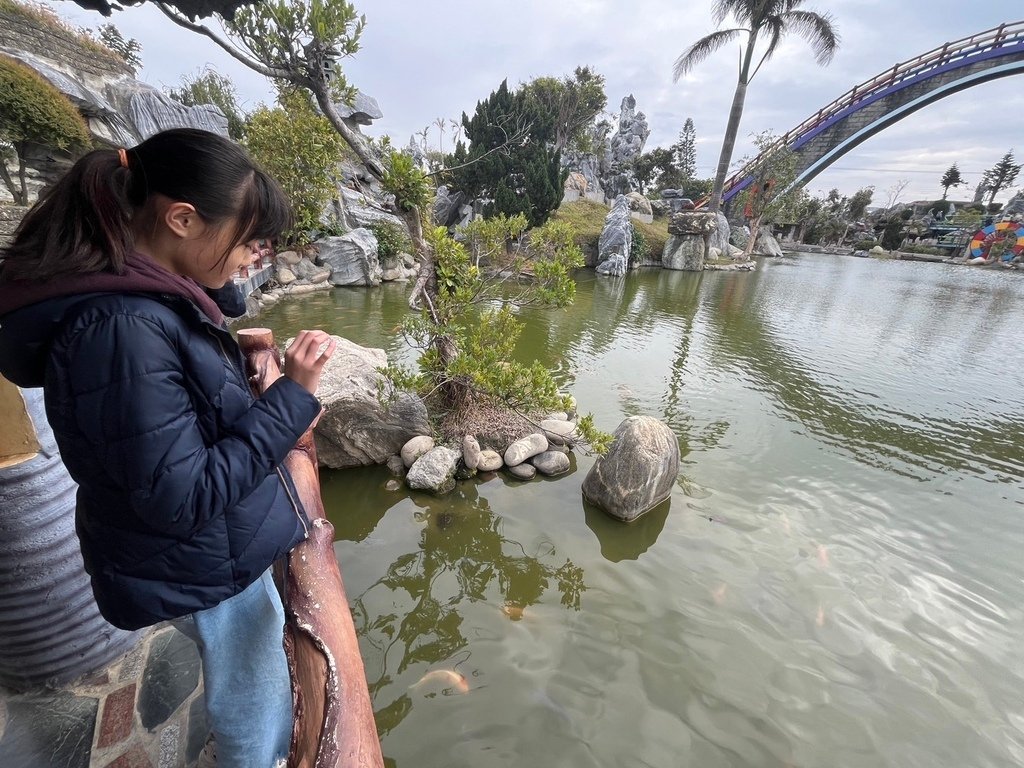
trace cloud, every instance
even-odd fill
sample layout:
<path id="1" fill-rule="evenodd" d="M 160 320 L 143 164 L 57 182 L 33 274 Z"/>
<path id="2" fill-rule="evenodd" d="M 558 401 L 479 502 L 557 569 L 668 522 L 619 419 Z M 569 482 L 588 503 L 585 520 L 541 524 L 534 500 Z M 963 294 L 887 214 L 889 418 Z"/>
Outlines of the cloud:
<path id="1" fill-rule="evenodd" d="M 540 75 L 565 75 L 580 65 L 589 65 L 605 76 L 610 111 L 617 112 L 621 99 L 632 92 L 652 128 L 648 148 L 672 144 L 687 116 L 695 120 L 698 172 L 712 175 L 736 84 L 737 48 L 722 49 L 677 83 L 672 82 L 672 62 L 688 45 L 713 30 L 709 3 L 680 3 L 669 0 L 521 0 L 515 3 L 480 0 L 377 0 L 373 4 L 355 1 L 368 20 L 360 51 L 343 65 L 350 81 L 378 100 L 385 116 L 366 131 L 374 135 L 388 133 L 399 145 L 438 117 L 459 118 L 506 78 L 512 86 Z M 1017 0 L 966 3 L 961 0 L 931 0 L 927 3 L 895 3 L 890 0 L 806 0 L 806 9 L 830 12 L 840 32 L 841 46 L 829 67 L 818 67 L 805 40 L 787 39 L 750 85 L 734 159 L 752 152 L 751 134 L 767 129 L 783 133 L 860 82 L 928 50 L 1021 17 Z M 899 178 L 909 179 L 906 198 L 934 198 L 942 194 L 937 179 L 954 160 L 972 182 L 1014 145 L 1024 157 L 1024 142 L 1018 128 L 1024 109 L 1024 89 L 1005 80 L 969 89 L 926 108 L 880 133 L 835 163 L 811 183 L 811 189 L 836 187 L 846 195 L 862 186 L 889 187 Z M 209 41 L 174 26 L 153 8 L 141 7 L 114 14 L 113 22 L 143 45 L 144 79 L 156 85 L 173 85 L 208 62 L 232 78 L 249 106 L 274 97 L 269 83 L 232 60 Z M 95 28 L 102 17 L 60 3 L 56 11 Z"/>

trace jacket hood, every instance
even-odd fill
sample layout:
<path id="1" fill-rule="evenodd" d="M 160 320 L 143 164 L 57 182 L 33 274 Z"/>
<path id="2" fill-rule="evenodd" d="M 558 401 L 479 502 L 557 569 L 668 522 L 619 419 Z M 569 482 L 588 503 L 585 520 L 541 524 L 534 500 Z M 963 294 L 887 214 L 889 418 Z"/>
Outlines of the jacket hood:
<path id="1" fill-rule="evenodd" d="M 191 280 L 170 272 L 142 254 L 132 252 L 127 259 L 125 274 L 101 273 L 73 275 L 47 282 L 18 281 L 0 282 L 0 374 L 20 387 L 42 387 L 47 355 L 51 342 L 62 325 L 70 308 L 89 297 L 100 294 L 145 293 L 182 297 L 188 300 L 216 325 L 222 326 L 225 314 L 235 316 L 245 313 L 244 302 L 237 288 L 230 282 L 224 288 L 208 292 Z"/>

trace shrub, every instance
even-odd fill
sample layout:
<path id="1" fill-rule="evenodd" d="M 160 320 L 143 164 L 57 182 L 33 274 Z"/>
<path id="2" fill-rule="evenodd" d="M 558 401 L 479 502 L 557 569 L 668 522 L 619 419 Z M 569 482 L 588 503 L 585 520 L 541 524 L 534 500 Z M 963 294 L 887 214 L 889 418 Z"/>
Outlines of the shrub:
<path id="1" fill-rule="evenodd" d="M 392 259 L 401 253 L 409 251 L 411 245 L 409 237 L 405 229 L 392 222 L 386 221 L 381 221 L 371 225 L 369 229 L 374 233 L 378 244 L 378 255 L 381 260 Z"/>
<path id="2" fill-rule="evenodd" d="M 279 96 L 280 107 L 270 108 L 262 106 L 251 115 L 247 129 L 245 144 L 255 160 L 280 183 L 293 207 L 294 224 L 291 230 L 283 235 L 286 241 L 301 245 L 308 241 L 312 231 L 323 228 L 319 220 L 325 206 L 336 190 L 335 170 L 341 154 L 341 139 L 326 118 L 315 112 L 308 96 L 296 91 L 286 91 Z"/>
<path id="3" fill-rule="evenodd" d="M 88 147 L 91 142 L 86 122 L 68 98 L 32 69 L 11 58 L 0 55 L 0 102 L 3 106 L 0 116 L 0 155 L 5 147 L 15 149 L 18 159 L 20 184 L 14 184 L 0 158 L 0 172 L 16 204 L 28 204 L 25 182 L 25 155 L 28 143 L 35 143 L 60 150 L 72 152 Z"/>
<path id="4" fill-rule="evenodd" d="M 391 150 L 389 167 L 382 182 L 382 186 L 386 192 L 394 195 L 396 205 L 400 210 L 407 211 L 424 207 L 430 199 L 432 191 L 431 186 L 423 172 L 415 166 L 413 159 L 409 155 Z"/>

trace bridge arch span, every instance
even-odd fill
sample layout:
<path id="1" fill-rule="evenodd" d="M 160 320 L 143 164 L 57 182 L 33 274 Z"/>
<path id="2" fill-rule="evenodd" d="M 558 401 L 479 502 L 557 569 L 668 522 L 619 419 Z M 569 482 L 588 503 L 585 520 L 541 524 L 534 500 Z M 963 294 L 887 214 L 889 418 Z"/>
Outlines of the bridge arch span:
<path id="1" fill-rule="evenodd" d="M 747 168 L 756 165 L 760 159 L 784 145 L 790 147 L 796 156 L 797 178 L 794 184 L 805 184 L 846 153 L 894 123 L 930 104 L 971 87 L 1004 77 L 1024 73 L 1024 20 L 1002 25 L 956 41 L 948 42 L 911 60 L 899 63 L 853 88 L 780 137 L 767 149 L 727 180 L 723 200 L 728 202 L 752 182 Z M 706 198 L 698 203 L 698 208 L 707 203 Z"/>

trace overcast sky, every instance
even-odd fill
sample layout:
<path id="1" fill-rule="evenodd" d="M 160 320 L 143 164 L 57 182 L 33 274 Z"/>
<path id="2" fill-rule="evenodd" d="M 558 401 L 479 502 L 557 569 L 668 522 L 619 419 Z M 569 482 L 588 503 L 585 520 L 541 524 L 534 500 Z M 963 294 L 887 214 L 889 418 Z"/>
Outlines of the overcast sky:
<path id="1" fill-rule="evenodd" d="M 715 29 L 710 17 L 711 0 L 514 0 L 357 0 L 356 7 L 368 18 L 359 53 L 343 63 L 349 81 L 377 100 L 385 116 L 363 131 L 371 135 L 387 134 L 400 146 L 437 118 L 452 119 L 469 112 L 506 77 L 512 86 L 539 76 L 569 75 L 577 65 L 589 65 L 605 77 L 609 111 L 617 112 L 622 98 L 632 93 L 652 129 L 645 150 L 673 143 L 687 116 L 696 126 L 698 175 L 713 176 L 736 80 L 737 48 L 723 48 L 681 82 L 672 83 L 672 62 L 690 43 Z M 806 0 L 805 9 L 831 13 L 842 40 L 832 64 L 818 67 L 807 44 L 795 36 L 781 47 L 750 84 L 734 160 L 752 152 L 751 135 L 767 129 L 782 134 L 852 87 L 901 62 L 949 42 L 1010 22 L 1024 20 L 1024 5 L 1015 0 Z M 1011 149 L 1024 159 L 1024 79 L 1016 75 L 974 87 L 922 109 L 860 145 L 810 182 L 809 191 L 816 194 L 836 186 L 844 195 L 873 184 L 876 204 L 885 202 L 886 192 L 902 179 L 910 182 L 900 199 L 938 199 L 942 173 L 955 161 L 969 185 L 953 191 L 950 197 L 970 199 L 982 173 Z M 176 86 L 182 76 L 209 64 L 233 79 L 247 109 L 274 97 L 266 80 L 238 64 L 205 38 L 175 27 L 153 8 L 146 6 L 114 13 L 113 20 L 125 35 L 141 42 L 143 63 L 140 78 L 156 86 Z M 95 28 L 103 19 L 68 2 L 56 2 L 54 9 L 77 24 Z M 1023 175 L 1012 188 L 996 197 L 1003 201 L 1024 185 Z M 433 126 L 428 141 L 436 148 L 440 136 Z M 451 150 L 451 129 L 444 136 L 446 152 Z"/>

